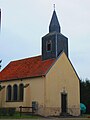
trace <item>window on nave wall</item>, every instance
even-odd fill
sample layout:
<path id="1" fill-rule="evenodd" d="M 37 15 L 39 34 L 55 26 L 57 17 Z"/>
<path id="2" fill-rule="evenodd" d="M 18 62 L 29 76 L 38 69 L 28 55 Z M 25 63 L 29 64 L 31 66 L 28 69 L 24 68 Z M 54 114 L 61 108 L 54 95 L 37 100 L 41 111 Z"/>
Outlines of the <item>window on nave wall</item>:
<path id="1" fill-rule="evenodd" d="M 6 101 L 9 101 L 7 102 L 12 101 L 23 101 L 24 95 L 24 85 L 22 83 L 18 85 L 16 84 L 12 85 L 14 86 L 8 85 L 6 89 L 7 94 L 6 97 Z"/>
<path id="2" fill-rule="evenodd" d="M 18 100 L 18 86 L 15 84 L 13 87 L 13 100 L 16 101 Z"/>
<path id="3" fill-rule="evenodd" d="M 19 86 L 19 100 L 22 101 L 23 100 L 24 92 L 24 86 L 25 85 L 21 84 Z"/>
<path id="4" fill-rule="evenodd" d="M 11 101 L 12 97 L 12 87 L 13 86 L 9 85 L 7 87 L 7 96 L 6 97 L 7 101 Z"/>

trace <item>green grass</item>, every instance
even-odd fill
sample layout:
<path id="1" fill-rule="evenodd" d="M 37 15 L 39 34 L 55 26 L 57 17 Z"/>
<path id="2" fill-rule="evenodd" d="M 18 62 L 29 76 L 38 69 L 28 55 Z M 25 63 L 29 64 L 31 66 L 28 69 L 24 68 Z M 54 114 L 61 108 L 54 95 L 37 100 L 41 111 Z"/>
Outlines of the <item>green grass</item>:
<path id="1" fill-rule="evenodd" d="M 5 116 L 0 116 L 0 119 L 25 119 L 23 118 L 30 119 L 37 119 L 41 118 L 41 117 L 34 115 L 28 115 L 22 114 L 20 117 L 20 113 L 16 113 L 12 116 L 7 115 Z"/>
<path id="2" fill-rule="evenodd" d="M 12 116 L 8 116 L 10 115 L 4 116 L 0 116 L 0 119 L 44 119 L 42 117 L 34 115 L 28 115 L 30 114 L 27 115 L 22 113 L 21 117 L 19 112 L 17 112 Z M 90 120 L 90 117 L 89 119 L 88 116 L 89 118 L 90 114 L 84 114 L 78 118 L 59 118 L 60 120 L 87 120 L 87 117 L 88 119 L 89 120 Z M 52 119 L 53 120 L 55 119 L 51 117 Z M 58 118 L 57 118 L 57 119 L 58 119 Z"/>

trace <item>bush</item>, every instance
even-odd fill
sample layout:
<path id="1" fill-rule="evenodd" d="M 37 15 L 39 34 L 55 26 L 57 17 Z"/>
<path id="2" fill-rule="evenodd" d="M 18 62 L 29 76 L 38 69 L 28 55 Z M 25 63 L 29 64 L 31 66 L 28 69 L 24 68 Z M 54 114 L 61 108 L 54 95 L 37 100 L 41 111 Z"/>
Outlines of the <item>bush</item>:
<path id="1" fill-rule="evenodd" d="M 7 115 L 7 109 L 5 108 L 0 108 L 0 115 L 5 116 Z"/>
<path id="2" fill-rule="evenodd" d="M 14 108 L 0 108 L 0 115 L 5 116 L 7 115 L 12 116 L 15 114 L 15 110 L 17 109 Z"/>
<path id="3" fill-rule="evenodd" d="M 15 108 L 9 108 L 8 111 L 8 115 L 13 116 L 15 113 Z"/>

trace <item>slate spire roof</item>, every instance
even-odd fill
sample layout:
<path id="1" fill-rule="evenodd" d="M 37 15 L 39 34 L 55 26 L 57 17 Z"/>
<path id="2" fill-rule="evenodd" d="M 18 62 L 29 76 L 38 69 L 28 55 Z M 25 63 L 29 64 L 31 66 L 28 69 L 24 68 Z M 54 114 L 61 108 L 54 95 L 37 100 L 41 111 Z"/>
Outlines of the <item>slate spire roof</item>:
<path id="1" fill-rule="evenodd" d="M 49 27 L 49 33 L 53 32 L 57 32 L 60 33 L 61 31 L 60 25 L 56 14 L 56 11 L 54 9 L 53 13 Z"/>

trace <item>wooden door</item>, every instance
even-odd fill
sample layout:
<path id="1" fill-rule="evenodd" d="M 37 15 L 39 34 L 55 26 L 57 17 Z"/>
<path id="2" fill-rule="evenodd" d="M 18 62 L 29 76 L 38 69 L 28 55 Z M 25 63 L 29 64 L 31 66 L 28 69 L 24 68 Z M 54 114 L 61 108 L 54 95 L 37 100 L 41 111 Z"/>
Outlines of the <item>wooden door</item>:
<path id="1" fill-rule="evenodd" d="M 67 113 L 67 94 L 63 93 L 61 93 L 61 113 Z"/>

